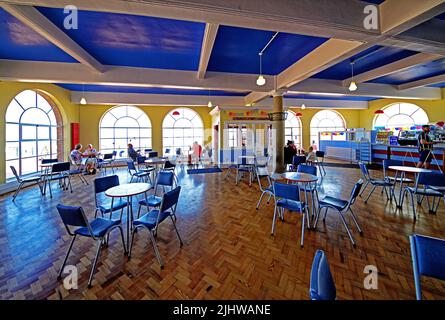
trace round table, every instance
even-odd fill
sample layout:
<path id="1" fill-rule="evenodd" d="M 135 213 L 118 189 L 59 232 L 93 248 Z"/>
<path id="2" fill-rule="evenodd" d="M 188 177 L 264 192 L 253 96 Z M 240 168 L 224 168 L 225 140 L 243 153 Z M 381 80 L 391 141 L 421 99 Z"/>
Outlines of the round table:
<path id="1" fill-rule="evenodd" d="M 415 175 L 415 182 L 417 179 L 417 175 L 421 173 L 428 173 L 432 172 L 432 170 L 414 167 L 406 166 L 389 166 L 388 169 L 391 170 L 396 171 L 394 179 L 394 184 L 392 188 L 392 192 L 394 193 L 394 189 L 397 183 L 395 182 L 397 181 L 399 172 L 400 172 L 399 195 L 399 200 L 395 199 L 396 203 L 396 207 L 399 209 L 402 209 L 402 204 L 403 204 L 402 200 L 403 194 L 403 185 L 405 180 L 406 174 L 407 173 L 411 173 Z"/>
<path id="2" fill-rule="evenodd" d="M 111 205 L 111 211 L 114 204 L 114 198 L 127 198 L 127 236 L 126 234 L 127 242 L 127 251 L 129 250 L 130 242 L 129 244 L 130 231 L 132 224 L 133 220 L 132 199 L 133 196 L 141 194 L 145 194 L 145 199 L 148 204 L 147 197 L 147 193 L 152 187 L 152 185 L 147 183 L 132 183 L 130 184 L 124 184 L 117 186 L 111 188 L 105 191 L 105 195 L 112 198 Z"/>
<path id="3" fill-rule="evenodd" d="M 285 180 L 290 181 L 294 183 L 300 183 L 304 184 L 304 189 L 305 205 L 309 212 L 309 207 L 307 206 L 308 202 L 308 194 L 307 196 L 308 191 L 311 191 L 310 194 L 312 206 L 310 217 L 313 218 L 315 215 L 316 208 L 311 185 L 312 183 L 316 183 L 318 180 L 317 176 L 305 173 L 295 172 L 288 172 L 280 174 L 272 174 L 271 177 L 274 180 Z M 307 218 L 308 228 L 309 230 L 311 222 Z M 315 190 L 316 192 L 316 187 Z"/>

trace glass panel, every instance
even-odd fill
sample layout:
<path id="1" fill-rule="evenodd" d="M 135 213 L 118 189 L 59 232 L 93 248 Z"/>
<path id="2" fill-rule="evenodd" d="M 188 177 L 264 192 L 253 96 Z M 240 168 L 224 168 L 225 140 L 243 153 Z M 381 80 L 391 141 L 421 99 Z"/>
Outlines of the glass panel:
<path id="1" fill-rule="evenodd" d="M 31 108 L 35 108 L 36 106 L 36 100 L 37 96 L 36 92 L 35 92 L 31 90 L 27 90 L 22 92 L 16 96 L 16 100 L 19 102 L 22 107 L 26 109 Z"/>
<path id="2" fill-rule="evenodd" d="M 57 123 L 55 115 L 53 111 L 52 111 L 47 114 L 51 125 L 57 125 Z"/>
<path id="3" fill-rule="evenodd" d="M 38 139 L 41 140 L 50 139 L 50 127 L 38 126 L 37 129 Z"/>
<path id="4" fill-rule="evenodd" d="M 126 138 L 127 136 L 127 129 L 118 129 L 118 128 L 114 130 L 114 137 L 117 138 Z"/>
<path id="5" fill-rule="evenodd" d="M 57 127 L 52 126 L 51 129 L 51 138 L 54 139 L 58 139 L 57 131 Z"/>
<path id="6" fill-rule="evenodd" d="M 151 122 L 146 114 L 145 113 L 141 115 L 137 120 L 138 121 L 140 126 L 142 127 L 151 128 Z"/>
<path id="7" fill-rule="evenodd" d="M 19 144 L 18 142 L 10 143 L 12 142 L 7 142 L 5 147 L 6 155 L 6 160 L 13 159 L 18 159 L 19 157 Z"/>
<path id="8" fill-rule="evenodd" d="M 111 128 L 115 125 L 114 124 L 117 119 L 109 112 L 110 113 L 106 113 L 102 119 L 101 123 L 101 127 L 107 127 Z"/>
<path id="9" fill-rule="evenodd" d="M 6 124 L 6 140 L 9 141 L 19 141 L 19 125 L 17 124 Z"/>
<path id="10" fill-rule="evenodd" d="M 22 159 L 21 164 L 21 175 L 29 174 L 32 173 L 37 172 L 37 157 L 31 157 L 33 158 Z"/>
<path id="11" fill-rule="evenodd" d="M 116 121 L 115 127 L 120 127 L 124 128 L 129 127 L 137 127 L 138 129 L 139 125 L 138 122 L 133 118 L 127 117 L 123 117 Z"/>
<path id="12" fill-rule="evenodd" d="M 120 118 L 128 116 L 127 115 L 127 108 L 125 107 L 117 107 L 110 110 L 110 112 L 116 119 L 120 119 Z"/>
<path id="13" fill-rule="evenodd" d="M 51 149 L 50 151 L 51 145 L 50 141 L 39 141 L 38 144 L 38 155 L 41 157 L 45 157 L 50 155 L 51 153 Z"/>
<path id="14" fill-rule="evenodd" d="M 102 128 L 100 131 L 100 138 L 103 139 L 112 138 L 114 137 L 113 135 L 114 131 L 113 129 L 105 128 L 107 129 Z"/>
<path id="15" fill-rule="evenodd" d="M 20 121 L 20 117 L 24 111 L 16 101 L 15 98 L 9 105 L 6 114 L 6 122 L 14 122 L 18 123 Z"/>
<path id="16" fill-rule="evenodd" d="M 115 148 L 121 150 L 126 150 L 127 148 L 127 139 L 116 139 L 115 142 Z"/>
<path id="17" fill-rule="evenodd" d="M 30 108 L 32 109 L 27 109 L 23 114 L 21 119 L 21 123 L 32 124 L 44 124 L 49 125 L 51 124 L 49 119 L 46 113 L 45 114 L 42 110 L 35 108 Z"/>
<path id="18" fill-rule="evenodd" d="M 25 140 L 35 140 L 36 138 L 36 127 L 34 126 L 27 126 L 23 125 L 22 127 L 21 125 L 22 133 L 22 139 Z"/>
<path id="19" fill-rule="evenodd" d="M 33 141 L 31 142 L 22 142 L 21 145 L 21 157 L 24 158 L 33 156 L 37 156 L 36 143 L 37 142 Z"/>
<path id="20" fill-rule="evenodd" d="M 39 94 L 37 94 L 37 104 L 38 108 L 42 109 L 45 113 L 50 113 L 51 110 L 52 112 L 52 108 L 51 106 L 45 98 Z"/>

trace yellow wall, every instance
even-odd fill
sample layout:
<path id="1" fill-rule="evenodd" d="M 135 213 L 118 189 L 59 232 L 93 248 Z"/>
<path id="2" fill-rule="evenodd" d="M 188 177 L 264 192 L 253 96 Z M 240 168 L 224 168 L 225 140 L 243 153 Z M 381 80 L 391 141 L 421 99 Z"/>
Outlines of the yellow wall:
<path id="1" fill-rule="evenodd" d="M 4 183 L 6 174 L 5 169 L 5 122 L 6 110 L 9 104 L 16 95 L 25 90 L 41 90 L 50 96 L 59 108 L 64 124 L 63 131 L 64 151 L 63 149 L 64 159 L 66 159 L 71 146 L 70 123 L 74 122 L 78 122 L 79 116 L 79 107 L 70 102 L 70 92 L 59 87 L 49 84 L 22 83 L 16 82 L 0 82 L 0 112 L 2 121 L 0 121 L 0 150 L 2 150 L 0 153 L 0 183 Z"/>
<path id="2" fill-rule="evenodd" d="M 95 105 L 86 105 L 80 107 L 80 141 L 84 146 L 91 143 L 99 149 L 99 124 L 102 117 L 106 111 L 114 107 L 115 106 Z M 152 128 L 152 148 L 158 152 L 163 153 L 162 138 L 162 123 L 165 116 L 172 110 L 177 107 L 157 106 L 140 106 L 139 108 L 143 110 L 151 120 Z M 207 137 L 211 135 L 211 117 L 209 114 L 210 109 L 207 107 L 193 107 L 192 109 L 196 111 L 201 117 L 203 121 L 205 133 L 204 134 L 204 139 L 207 143 Z"/>

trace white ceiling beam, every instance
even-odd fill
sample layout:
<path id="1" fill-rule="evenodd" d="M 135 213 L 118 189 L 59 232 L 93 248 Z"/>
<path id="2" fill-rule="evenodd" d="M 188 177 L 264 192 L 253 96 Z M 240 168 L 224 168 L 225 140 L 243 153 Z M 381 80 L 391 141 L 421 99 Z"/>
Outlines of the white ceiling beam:
<path id="1" fill-rule="evenodd" d="M 105 66 L 106 71 L 101 74 L 93 72 L 86 66 L 76 63 L 44 62 L 28 61 L 6 60 L 0 60 L 0 79 L 7 81 L 54 83 L 94 84 L 123 86 L 150 87 L 167 87 L 174 88 L 216 90 L 245 91 L 251 91 L 256 89 L 256 75 L 214 72 L 207 72 L 205 79 L 201 80 L 196 78 L 196 71 L 189 71 L 169 70 L 142 68 L 114 66 Z M 273 89 L 271 78 L 269 83 L 260 89 L 268 92 Z"/>
<path id="2" fill-rule="evenodd" d="M 198 79 L 204 79 L 207 69 L 210 58 L 212 53 L 218 30 L 219 26 L 218 24 L 207 23 L 206 26 L 202 43 L 199 66 L 197 75 Z"/>
<path id="3" fill-rule="evenodd" d="M 353 55 L 358 51 L 362 51 L 370 45 L 361 43 L 363 42 L 334 39 L 330 39 L 305 56 L 285 70 L 276 77 L 276 87 L 279 89 L 289 87 L 308 78 Z M 265 98 L 270 94 L 266 92 L 251 92 L 246 98 L 246 104 L 251 104 L 259 101 Z"/>
<path id="4" fill-rule="evenodd" d="M 33 7 L 28 6 L 12 5 L 3 3 L 0 3 L 0 7 L 9 13 L 36 32 L 47 40 L 55 45 L 78 61 L 88 67 L 95 72 L 101 73 L 104 69 L 103 65 L 75 42 L 61 30 L 36 9 Z"/>
<path id="5" fill-rule="evenodd" d="M 337 97 L 346 96 L 372 97 L 377 98 L 407 99 L 420 100 L 442 100 L 442 93 L 440 88 L 435 88 L 425 87 L 412 89 L 400 90 L 396 87 L 391 85 L 370 83 L 364 83 L 360 85 L 357 91 L 352 94 L 343 85 L 342 81 L 332 80 L 312 79 L 308 79 L 289 88 L 288 89 L 288 94 L 304 94 L 325 95 L 329 94 Z"/>
<path id="6" fill-rule="evenodd" d="M 432 85 L 440 83 L 445 82 L 445 74 L 441 74 L 436 76 L 419 80 L 402 84 L 396 87 L 400 90 L 405 90 L 418 88 Z"/>
<path id="7" fill-rule="evenodd" d="M 209 99 L 208 95 L 184 95 L 162 94 L 149 94 L 127 93 L 105 92 L 81 92 L 73 91 L 71 94 L 71 102 L 75 104 L 79 104 L 82 97 L 84 97 L 90 105 L 96 104 L 99 105 L 116 105 L 123 104 L 155 106 L 207 106 Z M 237 96 L 212 96 L 211 101 L 214 106 L 223 105 L 240 106 L 243 102 L 243 97 Z"/>
<path id="8" fill-rule="evenodd" d="M 354 75 L 354 81 L 359 84 L 385 76 L 402 71 L 417 65 L 422 64 L 436 60 L 442 57 L 441 55 L 424 53 L 419 53 L 408 57 L 369 71 L 360 74 Z M 352 79 L 348 78 L 343 81 L 343 86 L 347 87 Z"/>

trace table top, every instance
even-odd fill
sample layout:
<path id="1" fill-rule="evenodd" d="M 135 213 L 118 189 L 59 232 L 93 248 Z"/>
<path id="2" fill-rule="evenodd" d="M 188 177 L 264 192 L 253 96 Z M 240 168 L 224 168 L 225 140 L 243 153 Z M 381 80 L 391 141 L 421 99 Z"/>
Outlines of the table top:
<path id="1" fill-rule="evenodd" d="M 50 163 L 40 164 L 40 167 L 44 168 L 48 168 L 54 166 L 52 165 L 63 163 L 61 162 L 54 162 Z"/>
<path id="2" fill-rule="evenodd" d="M 389 166 L 388 169 L 392 170 L 405 172 L 410 173 L 428 173 L 432 172 L 432 170 L 420 168 L 413 167 L 407 166 Z"/>
<path id="3" fill-rule="evenodd" d="M 156 158 L 150 158 L 146 160 L 145 159 L 145 163 L 150 164 L 160 164 L 164 163 L 169 159 L 165 158 L 162 158 L 158 157 Z"/>
<path id="4" fill-rule="evenodd" d="M 105 191 L 105 195 L 109 197 L 128 197 L 144 193 L 148 191 L 152 188 L 151 184 L 145 183 L 131 183 L 129 184 L 124 184 L 117 186 L 111 188 Z"/>
<path id="5" fill-rule="evenodd" d="M 273 180 L 274 179 L 283 179 L 295 182 L 306 182 L 306 183 L 310 182 L 314 182 L 318 181 L 318 177 L 317 176 L 305 173 L 293 172 L 285 172 L 287 173 L 280 174 L 276 174 L 272 175 Z"/>

